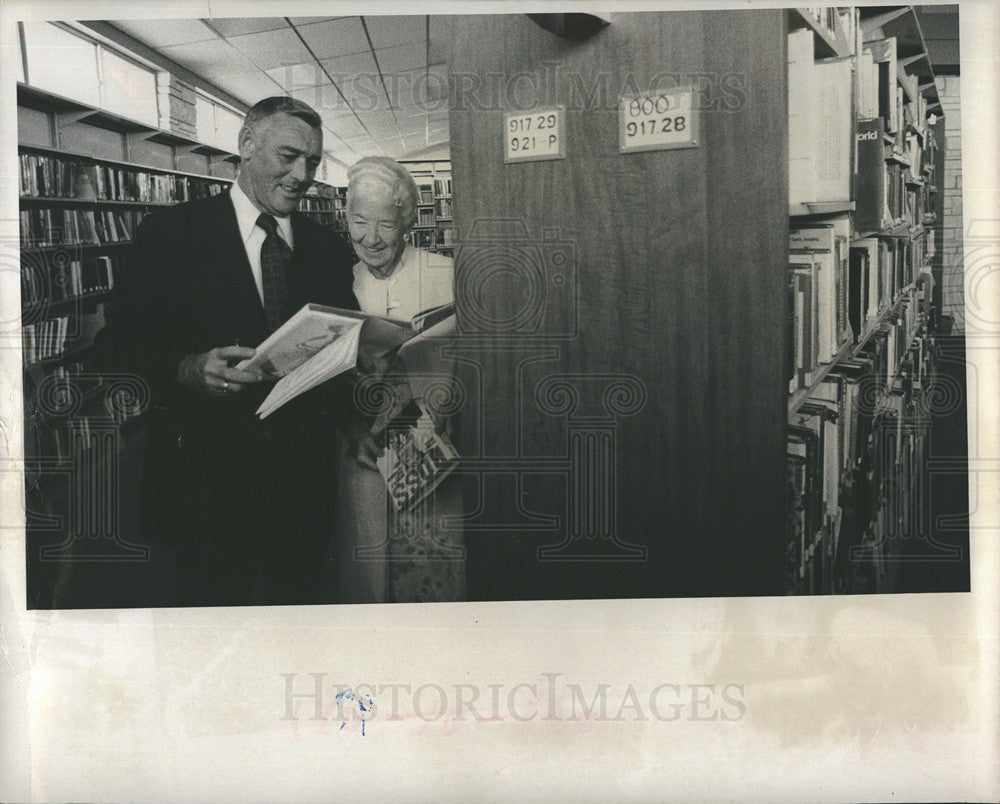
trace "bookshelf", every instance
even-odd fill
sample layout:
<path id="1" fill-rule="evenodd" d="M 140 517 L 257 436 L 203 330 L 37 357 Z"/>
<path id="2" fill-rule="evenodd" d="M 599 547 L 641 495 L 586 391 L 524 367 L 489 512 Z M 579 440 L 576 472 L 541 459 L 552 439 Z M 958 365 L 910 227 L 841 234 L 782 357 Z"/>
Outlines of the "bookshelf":
<path id="1" fill-rule="evenodd" d="M 142 385 L 106 372 L 93 355 L 94 340 L 104 325 L 106 305 L 114 293 L 115 279 L 128 270 L 126 251 L 143 216 L 160 207 L 220 192 L 236 177 L 237 155 L 22 84 L 18 86 L 19 184 L 21 307 L 25 436 L 29 602 L 44 607 L 59 604 L 69 575 L 81 573 L 79 561 L 145 559 L 149 549 L 126 543 L 132 509 L 118 491 L 134 481 L 141 431 L 123 426 L 142 412 Z M 96 497 L 112 504 L 97 509 L 89 501 Z"/>
<path id="2" fill-rule="evenodd" d="M 463 196 L 455 217 L 464 239 L 455 256 L 458 316 L 483 346 L 469 345 L 470 386 L 483 395 L 464 415 L 460 451 L 493 468 L 468 489 L 469 599 L 872 592 L 892 590 L 892 541 L 916 528 L 927 427 L 927 390 L 935 379 L 934 259 L 940 251 L 942 125 L 934 76 L 913 8 L 867 7 L 657 13 L 615 16 L 604 30 L 570 44 L 509 19 L 481 17 L 457 24 L 451 69 L 479 77 L 516 74 L 547 88 L 543 103 L 565 107 L 565 158 L 504 164 L 503 109 L 473 112 L 454 102 L 450 110 L 451 160 L 457 185 L 489 188 Z M 587 102 L 599 74 L 614 88 L 664 71 L 753 75 L 739 109 L 705 109 L 698 147 L 624 154 L 619 148 L 616 93 L 604 104 Z M 532 477 L 531 465 L 571 452 L 573 428 L 593 427 L 602 409 L 598 377 L 634 377 L 646 406 L 615 423 L 615 455 L 606 458 L 614 500 L 600 529 L 574 508 L 573 489 L 596 479 Z M 572 551 L 612 550 L 617 538 L 647 551 L 638 563 L 573 560 Z M 559 414 L 540 390 L 559 377 L 574 412 Z M 544 560 L 548 527 L 563 535 L 566 561 Z M 546 84 L 545 65 L 555 49 L 570 82 Z M 547 256 L 551 250 L 572 270 L 567 278 Z"/>
<path id="3" fill-rule="evenodd" d="M 28 366 L 37 358 L 52 362 L 61 356 L 74 357 L 85 352 L 103 317 L 103 305 L 114 289 L 114 274 L 126 269 L 124 251 L 144 215 L 157 207 L 220 192 L 231 182 L 220 178 L 167 170 L 153 166 L 91 156 L 76 150 L 68 150 L 22 142 L 19 151 L 19 202 L 25 361 Z M 100 129 L 108 139 L 122 133 Z"/>
<path id="4" fill-rule="evenodd" d="M 922 461 L 929 427 L 927 388 L 933 380 L 935 351 L 932 260 L 941 243 L 935 227 L 941 203 L 936 188 L 942 127 L 929 123 L 935 108 L 940 116 L 935 80 L 913 7 L 852 9 L 801 9 L 790 12 L 788 48 L 790 197 L 790 234 L 786 346 L 788 387 L 787 542 L 788 591 L 792 593 L 881 592 L 892 590 L 891 550 L 917 527 L 926 488 Z M 817 103 L 833 108 L 817 122 Z M 830 149 L 838 156 L 835 165 L 826 160 Z"/>
<path id="5" fill-rule="evenodd" d="M 139 397 L 123 378 L 103 373 L 93 352 L 95 338 L 104 325 L 105 306 L 114 294 L 115 278 L 128 270 L 126 252 L 141 218 L 158 208 L 222 192 L 236 179 L 239 161 L 237 154 L 21 83 L 17 88 L 23 371 L 25 402 L 25 452 L 32 466 L 26 486 L 28 511 L 45 513 L 39 520 L 29 515 L 31 600 L 43 601 L 57 595 L 52 575 L 60 564 L 40 562 L 39 555 L 68 535 L 97 529 L 116 538 L 131 531 L 120 523 L 82 521 L 73 501 L 89 483 L 131 483 L 126 464 L 141 457 L 142 427 L 122 427 L 141 412 Z M 344 201 L 346 190 L 317 182 L 300 206 L 303 212 L 345 234 Z M 103 465 L 99 479 L 92 470 Z M 109 509 L 99 516 L 118 516 Z M 125 548 L 118 555 L 137 555 Z M 52 530 L 54 522 L 61 522 L 61 530 Z M 107 546 L 104 538 L 92 543 Z"/>
<path id="6" fill-rule="evenodd" d="M 346 187 L 337 187 L 320 182 L 315 182 L 313 186 L 300 204 L 300 211 L 304 212 L 318 222 L 335 230 L 342 238 L 349 241 L 346 213 Z"/>
<path id="7" fill-rule="evenodd" d="M 454 254 L 453 222 L 454 216 L 451 163 L 447 161 L 421 160 L 407 161 L 402 159 L 401 163 L 409 170 L 418 187 L 419 197 L 417 222 L 409 236 L 410 245 L 449 256 Z"/>

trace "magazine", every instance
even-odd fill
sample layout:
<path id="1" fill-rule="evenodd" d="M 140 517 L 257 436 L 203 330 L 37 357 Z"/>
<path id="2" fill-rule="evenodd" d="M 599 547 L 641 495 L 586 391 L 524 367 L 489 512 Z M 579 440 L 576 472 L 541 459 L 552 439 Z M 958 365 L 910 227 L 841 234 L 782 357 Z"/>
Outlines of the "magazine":
<path id="1" fill-rule="evenodd" d="M 398 511 L 408 511 L 429 495 L 457 465 L 459 455 L 445 432 L 437 432 L 434 418 L 421 399 L 411 401 L 376 437 L 376 442 L 384 451 L 377 461 L 377 465 L 386 485 L 390 497 Z"/>

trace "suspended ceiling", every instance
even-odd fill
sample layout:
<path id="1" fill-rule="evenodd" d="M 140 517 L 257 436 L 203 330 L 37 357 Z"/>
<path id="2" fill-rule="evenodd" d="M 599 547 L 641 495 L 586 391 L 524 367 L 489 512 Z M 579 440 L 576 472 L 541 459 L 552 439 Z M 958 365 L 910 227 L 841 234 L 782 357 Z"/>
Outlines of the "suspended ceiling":
<path id="1" fill-rule="evenodd" d="M 448 92 L 444 50 L 449 36 L 449 18 L 420 16 L 346 16 L 342 17 L 301 17 L 117 20 L 86 26 L 125 47 L 138 43 L 182 67 L 217 88 L 242 111 L 263 97 L 287 93 L 308 103 L 322 115 L 325 128 L 324 147 L 330 157 L 347 166 L 362 156 L 380 154 L 396 158 L 447 155 L 448 131 Z"/>

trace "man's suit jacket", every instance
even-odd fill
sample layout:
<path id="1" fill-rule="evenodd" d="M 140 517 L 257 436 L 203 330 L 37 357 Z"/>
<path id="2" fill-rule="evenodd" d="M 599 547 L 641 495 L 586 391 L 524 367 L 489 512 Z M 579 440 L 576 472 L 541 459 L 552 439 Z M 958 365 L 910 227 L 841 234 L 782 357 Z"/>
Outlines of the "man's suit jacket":
<path id="1" fill-rule="evenodd" d="M 347 413 L 350 401 L 334 381 L 294 399 L 262 422 L 253 414 L 271 386 L 266 382 L 234 394 L 213 397 L 177 384 L 177 369 L 183 357 L 226 345 L 258 346 L 268 335 L 263 308 L 250 269 L 231 199 L 225 193 L 159 210 L 142 221 L 115 292 L 103 338 L 115 367 L 142 377 L 150 388 L 149 434 L 144 478 L 146 527 L 177 539 L 217 545 L 220 550 L 252 550 L 271 534 L 290 532 L 304 543 L 329 539 L 337 419 Z M 285 319 L 308 301 L 352 309 L 359 307 L 351 289 L 353 256 L 350 247 L 333 232 L 300 213 L 292 213 L 293 257 L 287 272 L 288 300 Z"/>
<path id="2" fill-rule="evenodd" d="M 111 314 L 112 345 L 119 365 L 135 369 L 151 386 L 154 404 L 163 407 L 184 407 L 190 414 L 219 412 L 219 401 L 181 388 L 174 380 L 182 357 L 226 345 L 257 346 L 268 334 L 262 305 L 250 269 L 229 192 L 159 210 L 142 221 L 128 257 L 125 275 L 118 278 Z M 288 275 L 289 296 L 286 318 L 308 301 L 358 310 L 351 286 L 353 257 L 350 247 L 333 232 L 300 213 L 291 214 L 294 248 Z M 222 410 L 254 407 L 268 390 L 263 387 L 257 392 L 226 397 Z"/>

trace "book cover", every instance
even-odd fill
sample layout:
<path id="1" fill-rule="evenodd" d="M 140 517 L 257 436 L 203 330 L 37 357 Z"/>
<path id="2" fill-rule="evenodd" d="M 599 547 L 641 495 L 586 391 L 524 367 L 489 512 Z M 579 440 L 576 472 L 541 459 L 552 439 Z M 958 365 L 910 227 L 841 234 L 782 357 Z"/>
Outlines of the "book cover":
<path id="1" fill-rule="evenodd" d="M 393 504 L 400 511 L 410 510 L 433 491 L 457 465 L 458 454 L 446 432 L 437 432 L 434 418 L 420 398 L 410 402 L 376 437 L 376 442 L 384 451 L 376 462 Z"/>
<path id="2" fill-rule="evenodd" d="M 858 231 L 880 231 L 889 225 L 885 212 L 886 182 L 884 126 L 881 118 L 859 120 L 857 124 L 857 133 L 858 161 L 856 182 L 857 192 L 854 222 Z"/>

